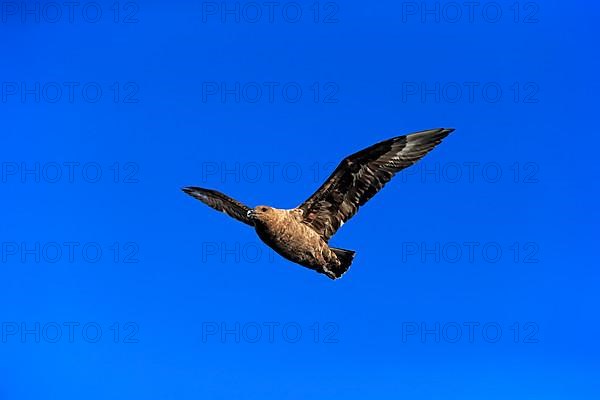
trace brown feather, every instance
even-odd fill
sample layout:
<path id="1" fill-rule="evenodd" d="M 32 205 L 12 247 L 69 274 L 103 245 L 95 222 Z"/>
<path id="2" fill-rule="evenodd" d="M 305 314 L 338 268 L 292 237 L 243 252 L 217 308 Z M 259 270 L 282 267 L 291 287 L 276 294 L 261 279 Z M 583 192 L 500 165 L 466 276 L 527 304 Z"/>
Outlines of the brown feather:
<path id="1" fill-rule="evenodd" d="M 254 222 L 247 214 L 250 208 L 243 204 L 229 197 L 218 191 L 196 187 L 186 187 L 181 190 L 189 195 L 201 201 L 217 211 L 221 211 L 234 218 L 249 225 L 254 226 Z"/>
<path id="2" fill-rule="evenodd" d="M 298 207 L 303 211 L 303 222 L 309 225 L 327 241 L 338 230 L 341 225 L 355 215 L 359 208 L 375 195 L 396 173 L 412 165 L 425 155 L 454 130 L 439 128 L 396 137 L 376 144 L 351 155 L 343 160 L 325 182 L 314 194 Z"/>

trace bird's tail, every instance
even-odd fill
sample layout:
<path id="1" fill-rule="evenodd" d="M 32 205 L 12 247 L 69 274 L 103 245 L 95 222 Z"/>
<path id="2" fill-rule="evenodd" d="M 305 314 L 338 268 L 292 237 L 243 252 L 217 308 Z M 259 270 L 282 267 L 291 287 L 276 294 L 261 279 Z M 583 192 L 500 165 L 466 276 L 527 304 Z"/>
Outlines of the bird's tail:
<path id="1" fill-rule="evenodd" d="M 331 279 L 337 279 L 341 277 L 349 268 L 353 261 L 355 255 L 355 251 L 336 248 L 330 248 L 334 253 L 340 262 L 340 266 L 331 266 L 327 268 L 336 276 Z"/>

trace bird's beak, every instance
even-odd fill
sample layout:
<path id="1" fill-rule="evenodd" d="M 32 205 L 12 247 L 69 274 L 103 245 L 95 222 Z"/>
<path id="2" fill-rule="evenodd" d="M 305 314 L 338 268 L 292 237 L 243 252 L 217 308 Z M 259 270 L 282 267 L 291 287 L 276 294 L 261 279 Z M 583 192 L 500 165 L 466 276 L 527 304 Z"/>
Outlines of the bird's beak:
<path id="1" fill-rule="evenodd" d="M 253 210 L 249 210 L 247 213 L 247 217 L 249 218 L 253 218 L 255 215 L 255 211 Z"/>

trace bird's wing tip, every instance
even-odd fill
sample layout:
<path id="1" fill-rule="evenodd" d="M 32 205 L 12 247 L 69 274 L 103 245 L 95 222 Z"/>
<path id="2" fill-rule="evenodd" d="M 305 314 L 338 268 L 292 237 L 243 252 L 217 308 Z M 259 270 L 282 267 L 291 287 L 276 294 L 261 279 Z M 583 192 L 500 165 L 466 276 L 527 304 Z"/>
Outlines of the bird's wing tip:
<path id="1" fill-rule="evenodd" d="M 455 130 L 455 128 L 441 128 L 439 135 L 440 139 L 444 139 L 445 138 L 449 135 L 453 133 Z"/>
<path id="2" fill-rule="evenodd" d="M 197 187 L 191 186 L 187 186 L 180 189 L 187 194 L 195 198 L 202 199 L 207 197 L 207 191 L 204 189 Z"/>
<path id="3" fill-rule="evenodd" d="M 189 194 L 191 195 L 194 191 L 195 188 L 194 187 L 186 186 L 184 187 L 182 187 L 181 190 L 182 191 L 187 194 Z"/>
<path id="4" fill-rule="evenodd" d="M 455 130 L 455 128 L 439 128 L 429 131 L 429 132 L 437 136 L 442 136 L 444 137 L 454 132 Z"/>
<path id="5" fill-rule="evenodd" d="M 437 128 L 421 131 L 416 132 L 406 135 L 406 139 L 413 141 L 426 141 L 424 142 L 433 141 L 441 141 L 456 130 L 453 128 Z"/>

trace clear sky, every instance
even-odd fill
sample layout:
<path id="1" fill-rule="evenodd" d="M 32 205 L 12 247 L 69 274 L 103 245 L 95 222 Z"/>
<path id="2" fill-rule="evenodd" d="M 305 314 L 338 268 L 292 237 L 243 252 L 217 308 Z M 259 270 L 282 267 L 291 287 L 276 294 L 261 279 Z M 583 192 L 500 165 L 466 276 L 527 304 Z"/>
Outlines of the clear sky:
<path id="1" fill-rule="evenodd" d="M 2 217 L 0 221 L 0 399 L 196 399 L 417 398 L 508 399 L 595 398 L 599 393 L 598 263 L 593 252 L 598 244 L 597 92 L 599 5 L 588 2 L 531 2 L 359 1 L 227 2 L 1 2 L 0 7 L 0 144 Z M 344 156 L 388 137 L 436 127 L 451 127 L 457 130 L 416 166 L 401 173 L 336 234 L 331 244 L 358 252 L 349 272 L 337 282 L 282 259 L 261 243 L 250 228 L 214 211 L 179 191 L 185 185 L 215 188 L 247 204 L 292 208 L 310 196 Z"/>

